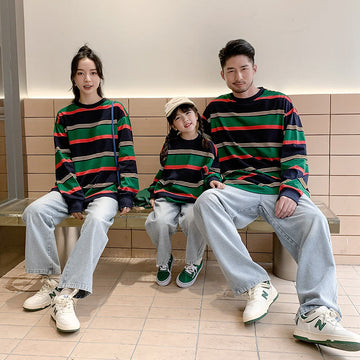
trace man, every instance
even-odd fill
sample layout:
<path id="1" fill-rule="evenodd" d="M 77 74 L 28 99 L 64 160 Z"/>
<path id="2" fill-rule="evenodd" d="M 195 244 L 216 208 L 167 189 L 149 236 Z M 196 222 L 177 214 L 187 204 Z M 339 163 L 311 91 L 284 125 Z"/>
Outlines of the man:
<path id="1" fill-rule="evenodd" d="M 278 293 L 265 270 L 252 260 L 237 231 L 261 216 L 272 225 L 282 244 L 298 263 L 296 286 L 300 305 L 296 318 L 294 337 L 303 341 L 320 344 L 350 351 L 360 351 L 360 336 L 344 329 L 339 322 L 341 315 L 337 300 L 336 272 L 327 220 L 310 199 L 307 187 L 308 172 L 305 137 L 299 116 L 290 99 L 281 93 L 256 87 L 253 81 L 258 67 L 254 64 L 255 49 L 246 40 L 232 40 L 220 51 L 221 75 L 232 92 L 217 98 L 209 103 L 204 113 L 203 120 L 206 132 L 218 148 L 221 171 L 226 185 L 225 189 L 210 189 L 199 197 L 194 207 L 195 221 L 200 230 L 206 237 L 234 294 L 248 293 L 248 301 L 243 314 L 244 324 L 250 324 L 265 316 L 270 306 L 278 297 Z"/>

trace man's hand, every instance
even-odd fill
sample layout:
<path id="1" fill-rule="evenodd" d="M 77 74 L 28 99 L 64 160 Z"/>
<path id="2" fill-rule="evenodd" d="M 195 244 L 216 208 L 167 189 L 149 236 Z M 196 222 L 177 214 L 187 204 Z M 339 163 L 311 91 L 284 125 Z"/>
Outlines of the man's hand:
<path id="1" fill-rule="evenodd" d="M 83 220 L 83 218 L 84 218 L 82 213 L 80 212 L 73 212 L 75 213 L 71 213 L 71 214 L 74 218 L 79 220 Z"/>
<path id="2" fill-rule="evenodd" d="M 209 184 L 211 188 L 223 189 L 225 188 L 225 184 L 221 182 L 216 180 L 211 180 Z"/>
<path id="3" fill-rule="evenodd" d="M 297 206 L 297 203 L 293 200 L 292 199 L 285 196 L 281 196 L 277 202 L 276 204 L 275 211 L 275 216 L 281 219 L 288 217 L 290 217 L 294 212 Z"/>

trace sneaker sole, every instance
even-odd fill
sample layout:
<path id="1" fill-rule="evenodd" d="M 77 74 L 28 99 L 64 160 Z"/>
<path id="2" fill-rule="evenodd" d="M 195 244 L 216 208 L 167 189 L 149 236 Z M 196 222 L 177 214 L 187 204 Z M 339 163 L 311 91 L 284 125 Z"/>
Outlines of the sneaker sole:
<path id="1" fill-rule="evenodd" d="M 245 322 L 244 320 L 244 323 L 245 325 L 249 325 L 261 319 L 267 315 L 269 311 L 270 306 L 276 301 L 279 295 L 277 292 L 276 296 L 269 305 L 267 311 L 260 316 L 254 319 L 249 320 Z"/>
<path id="2" fill-rule="evenodd" d="M 181 282 L 179 278 L 180 274 L 177 276 L 176 283 L 180 288 L 187 288 L 193 285 L 195 282 L 200 272 L 203 267 L 203 265 L 198 271 L 194 279 L 191 281 L 187 283 L 185 283 Z"/>
<path id="3" fill-rule="evenodd" d="M 42 310 L 50 306 L 51 304 L 50 302 L 49 304 L 42 307 L 36 308 L 30 308 L 23 306 L 23 308 L 24 310 L 29 312 L 33 312 L 37 311 Z"/>
<path id="4" fill-rule="evenodd" d="M 309 343 L 322 345 L 325 346 L 334 348 L 347 351 L 359 351 L 360 349 L 360 343 L 354 342 L 342 341 L 332 340 L 326 339 L 328 340 L 320 340 L 310 339 L 305 336 L 306 335 L 302 336 L 294 334 L 293 337 L 298 340 Z"/>
<path id="5" fill-rule="evenodd" d="M 74 328 L 72 329 L 63 329 L 58 327 L 57 324 L 56 325 L 56 327 L 59 332 L 68 333 L 76 332 L 81 329 L 79 328 L 81 327 L 79 327 L 75 329 Z M 56 319 L 54 317 L 52 313 L 51 316 L 51 317 L 55 322 L 56 323 Z"/>

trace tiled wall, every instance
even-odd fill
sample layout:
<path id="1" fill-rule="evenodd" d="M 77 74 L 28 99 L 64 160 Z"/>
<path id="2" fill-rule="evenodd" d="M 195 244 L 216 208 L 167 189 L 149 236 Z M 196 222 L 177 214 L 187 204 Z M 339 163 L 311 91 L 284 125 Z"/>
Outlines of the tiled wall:
<path id="1" fill-rule="evenodd" d="M 360 264 L 360 211 L 357 205 L 360 199 L 360 130 L 360 94 L 337 95 L 297 95 L 291 96 L 301 116 L 307 138 L 310 172 L 309 184 L 313 200 L 320 200 L 327 204 L 341 218 L 341 234 L 332 236 L 335 258 L 338 263 L 347 264 Z M 52 133 L 55 114 L 62 107 L 68 104 L 70 100 L 54 99 L 25 99 L 24 104 L 24 154 L 26 190 L 28 197 L 38 197 L 47 192 L 54 182 L 54 155 Z M 149 99 L 116 99 L 122 102 L 129 112 L 133 128 L 135 149 L 141 188 L 147 187 L 151 182 L 159 166 L 159 152 L 167 132 L 166 120 L 163 114 L 166 99 L 158 98 Z M 104 252 L 103 256 L 136 257 L 155 257 L 155 250 L 145 231 L 136 231 L 112 229 L 109 232 L 109 242 Z M 241 233 L 244 242 L 255 260 L 259 262 L 272 262 L 272 234 Z M 185 239 L 182 233 L 177 233 L 173 238 L 174 257 L 184 257 Z M 201 113 L 209 99 L 199 98 L 194 99 Z M 206 254 L 212 259 L 211 250 Z"/>
<path id="2" fill-rule="evenodd" d="M 6 159 L 5 138 L 5 134 L 4 111 L 4 106 L 3 101 L 4 100 L 0 99 L 0 202 L 3 200 L 7 199 L 7 180 Z"/>

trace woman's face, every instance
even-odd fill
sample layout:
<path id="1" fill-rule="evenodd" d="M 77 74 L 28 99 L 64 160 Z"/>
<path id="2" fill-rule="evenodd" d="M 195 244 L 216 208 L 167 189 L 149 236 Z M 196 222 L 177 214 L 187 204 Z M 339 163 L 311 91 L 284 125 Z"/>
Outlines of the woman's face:
<path id="1" fill-rule="evenodd" d="M 97 90 L 100 84 L 101 79 L 98 74 L 94 61 L 88 58 L 84 58 L 79 61 L 76 73 L 74 77 L 74 81 L 80 92 L 80 98 L 87 98 L 98 97 Z"/>

